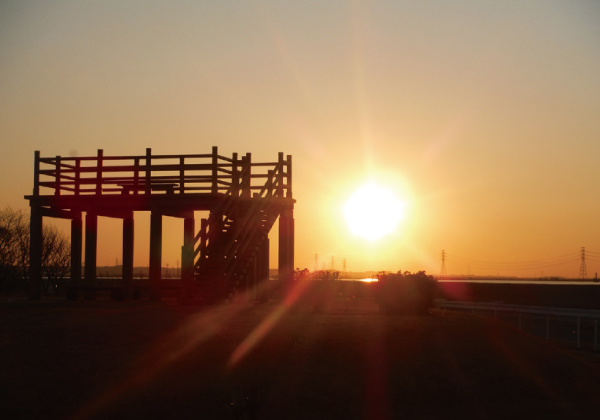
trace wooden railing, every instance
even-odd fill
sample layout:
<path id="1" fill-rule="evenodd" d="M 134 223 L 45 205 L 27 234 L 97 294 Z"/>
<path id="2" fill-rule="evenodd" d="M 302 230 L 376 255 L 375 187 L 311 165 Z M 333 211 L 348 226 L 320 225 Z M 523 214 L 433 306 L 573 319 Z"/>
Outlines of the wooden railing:
<path id="1" fill-rule="evenodd" d="M 261 192 L 266 185 L 270 185 L 269 194 L 273 196 L 291 198 L 291 155 L 284 159 L 283 153 L 279 153 L 277 162 L 252 163 L 250 153 L 239 158 L 235 152 L 231 158 L 219 155 L 217 147 L 213 147 L 211 154 L 169 155 L 152 155 L 151 149 L 146 149 L 146 154 L 142 156 L 105 156 L 102 150 L 98 150 L 97 156 L 81 157 L 41 157 L 39 152 L 35 152 L 35 167 L 33 196 L 62 196 L 117 195 L 194 194 L 203 193 L 250 197 L 256 192 Z"/>

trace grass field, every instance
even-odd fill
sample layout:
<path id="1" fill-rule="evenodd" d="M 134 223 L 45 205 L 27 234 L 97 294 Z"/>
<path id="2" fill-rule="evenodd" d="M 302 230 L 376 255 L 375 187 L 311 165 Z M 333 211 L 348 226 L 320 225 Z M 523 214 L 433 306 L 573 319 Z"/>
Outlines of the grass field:
<path id="1" fill-rule="evenodd" d="M 492 320 L 461 314 L 437 313 L 427 316 L 382 315 L 370 300 L 336 301 L 318 311 L 309 305 L 283 306 L 275 302 L 198 307 L 177 305 L 175 301 L 135 301 L 117 302 L 106 300 L 68 302 L 63 299 L 46 298 L 38 302 L 15 299 L 0 302 L 0 379 L 1 417 L 8 419 L 217 419 L 243 418 L 272 419 L 531 419 L 595 418 L 600 410 L 600 366 L 573 353 L 567 353 Z"/>

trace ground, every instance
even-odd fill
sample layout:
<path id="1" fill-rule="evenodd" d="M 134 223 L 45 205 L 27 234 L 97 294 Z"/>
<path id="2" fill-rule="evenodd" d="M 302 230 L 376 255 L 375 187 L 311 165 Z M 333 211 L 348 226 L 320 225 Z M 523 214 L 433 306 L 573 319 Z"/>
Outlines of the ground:
<path id="1" fill-rule="evenodd" d="M 0 387 L 2 418 L 21 419 L 189 419 L 444 419 L 593 418 L 600 408 L 599 382 L 600 364 L 580 355 L 552 346 L 491 319 L 464 314 L 436 313 L 426 316 L 383 315 L 370 300 L 337 302 L 318 310 L 308 305 L 285 306 L 274 302 L 255 304 L 236 303 L 223 306 L 179 306 L 174 300 L 117 302 L 106 300 L 68 302 L 60 298 L 46 298 L 38 302 L 4 298 L 0 303 Z"/>

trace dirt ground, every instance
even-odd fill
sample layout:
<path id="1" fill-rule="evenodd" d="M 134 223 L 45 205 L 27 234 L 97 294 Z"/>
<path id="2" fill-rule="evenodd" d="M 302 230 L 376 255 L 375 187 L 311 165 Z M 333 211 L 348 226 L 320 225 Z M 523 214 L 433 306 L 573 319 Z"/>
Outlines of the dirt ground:
<path id="1" fill-rule="evenodd" d="M 543 419 L 595 418 L 600 411 L 600 365 L 573 352 L 566 352 L 495 321 L 463 314 L 439 313 L 421 317 L 382 315 L 371 301 L 336 302 L 318 311 L 309 306 L 285 306 L 274 302 L 258 304 L 235 303 L 224 306 L 180 306 L 174 301 L 115 301 L 105 300 L 68 302 L 58 298 L 46 298 L 37 302 L 4 298 L 0 303 L 0 417 L 8 419 L 323 419 Z"/>

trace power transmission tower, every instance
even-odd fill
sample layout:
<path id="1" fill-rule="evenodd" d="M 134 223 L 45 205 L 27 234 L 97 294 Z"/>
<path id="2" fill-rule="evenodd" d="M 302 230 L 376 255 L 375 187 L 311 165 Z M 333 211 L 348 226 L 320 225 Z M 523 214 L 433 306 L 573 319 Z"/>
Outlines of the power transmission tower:
<path id="1" fill-rule="evenodd" d="M 445 250 L 442 250 L 441 255 L 441 264 L 440 277 L 446 276 L 447 275 L 446 268 L 445 260 L 446 256 Z"/>
<path id="2" fill-rule="evenodd" d="M 331 271 L 334 271 L 334 264 L 335 258 L 333 255 L 331 258 Z"/>
<path id="3" fill-rule="evenodd" d="M 579 278 L 582 279 L 587 279 L 587 272 L 585 260 L 585 247 L 582 247 L 581 250 L 581 261 Z"/>
<path id="4" fill-rule="evenodd" d="M 346 270 L 346 258 L 343 258 L 343 273 L 344 273 L 348 272 Z"/>
<path id="5" fill-rule="evenodd" d="M 315 253 L 315 257 L 314 270 L 315 272 L 318 271 L 318 253 Z"/>

